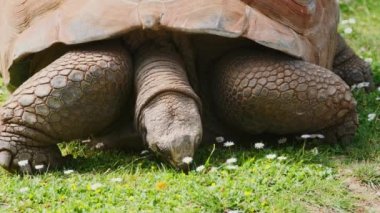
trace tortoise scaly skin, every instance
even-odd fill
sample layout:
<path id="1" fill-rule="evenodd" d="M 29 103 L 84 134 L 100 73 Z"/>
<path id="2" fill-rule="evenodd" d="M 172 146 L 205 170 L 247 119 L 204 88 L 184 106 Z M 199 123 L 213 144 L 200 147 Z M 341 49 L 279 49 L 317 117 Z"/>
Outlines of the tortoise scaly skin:
<path id="1" fill-rule="evenodd" d="M 44 165 L 45 169 L 62 165 L 63 158 L 56 144 L 63 141 L 69 141 L 75 138 L 84 138 L 94 134 L 98 134 L 113 123 L 120 114 L 126 99 L 131 92 L 133 76 L 130 55 L 120 44 L 112 43 L 102 43 L 91 45 L 86 45 L 70 51 L 34 75 L 15 91 L 1 109 L 0 156 L 0 166 L 12 171 L 25 170 L 30 173 L 34 172 L 37 165 Z M 23 167 L 18 166 L 19 161 L 28 161 L 28 165 Z"/>
<path id="2" fill-rule="evenodd" d="M 203 131 L 207 131 L 202 124 L 202 101 L 217 111 L 217 120 L 224 124 L 253 135 L 268 133 L 279 135 L 310 133 L 324 133 L 329 141 L 351 141 L 358 126 L 357 116 L 355 108 L 356 104 L 349 87 L 336 73 L 324 68 L 267 48 L 259 47 L 255 49 L 242 47 L 232 51 L 226 51 L 209 72 L 210 82 L 206 87 L 211 91 L 212 100 L 200 99 L 189 79 L 189 71 L 184 57 L 171 39 L 157 38 L 158 42 L 153 39 L 147 41 L 131 52 L 119 40 L 89 43 L 75 47 L 35 74 L 19 87 L 1 109 L 0 156 L 0 166 L 12 172 L 19 171 L 29 173 L 41 172 L 51 167 L 60 167 L 64 162 L 56 143 L 93 136 L 95 144 L 101 142 L 108 148 L 142 148 L 146 147 L 176 167 L 186 169 L 182 161 L 183 157 L 192 157 L 202 140 Z M 347 60 L 338 64 L 346 70 L 340 72 L 346 80 L 358 66 L 368 69 L 367 65 L 356 57 L 354 61 Z M 135 108 L 126 103 L 135 98 Z M 355 66 L 344 66 L 344 63 L 355 63 Z M 134 119 L 125 115 L 129 113 L 134 115 Z M 371 80 L 367 74 L 364 80 Z M 356 83 L 355 78 L 351 78 L 352 82 Z M 133 85 L 135 92 L 131 93 Z"/>

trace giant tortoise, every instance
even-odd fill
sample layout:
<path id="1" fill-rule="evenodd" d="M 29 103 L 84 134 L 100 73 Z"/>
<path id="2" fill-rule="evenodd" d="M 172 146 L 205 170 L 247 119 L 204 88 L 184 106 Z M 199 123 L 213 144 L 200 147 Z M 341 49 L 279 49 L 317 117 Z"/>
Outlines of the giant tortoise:
<path id="1" fill-rule="evenodd" d="M 328 141 L 351 141 L 358 126 L 356 103 L 348 86 L 364 81 L 372 82 L 370 66 L 356 55 L 337 32 L 339 9 L 336 0 L 114 0 L 101 1 L 91 0 L 2 0 L 0 11 L 0 68 L 4 82 L 13 93 L 1 109 L 0 148 L 0 165 L 7 170 L 31 173 L 62 165 L 64 158 L 56 144 L 66 141 L 91 139 L 109 146 L 134 149 L 146 147 L 179 169 L 184 167 L 183 158 L 192 156 L 203 139 L 219 135 L 238 135 L 323 133 Z"/>

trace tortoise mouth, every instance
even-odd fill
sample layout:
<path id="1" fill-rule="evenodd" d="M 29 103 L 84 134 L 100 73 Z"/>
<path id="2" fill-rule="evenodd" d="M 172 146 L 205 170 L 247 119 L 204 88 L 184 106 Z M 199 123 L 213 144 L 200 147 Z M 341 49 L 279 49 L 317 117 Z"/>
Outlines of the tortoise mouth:
<path id="1" fill-rule="evenodd" d="M 179 137 L 179 138 L 169 143 L 165 143 L 164 146 L 160 146 L 158 142 L 150 145 L 150 148 L 156 155 L 158 157 L 164 161 L 168 162 L 172 166 L 177 169 L 186 171 L 189 170 L 194 154 L 201 140 L 201 138 L 198 134 L 195 138 L 188 136 Z"/>
<path id="2" fill-rule="evenodd" d="M 190 169 L 191 162 L 187 163 L 183 162 L 184 157 L 176 157 L 174 156 L 172 151 L 160 149 L 158 145 L 156 144 L 152 145 L 151 144 L 150 148 L 156 156 L 157 157 L 161 160 L 168 163 L 170 166 L 177 170 L 182 170 L 180 171 L 188 172 Z M 192 159 L 193 154 L 190 155 L 192 156 L 184 156 L 186 157 L 184 158 L 189 157 Z"/>

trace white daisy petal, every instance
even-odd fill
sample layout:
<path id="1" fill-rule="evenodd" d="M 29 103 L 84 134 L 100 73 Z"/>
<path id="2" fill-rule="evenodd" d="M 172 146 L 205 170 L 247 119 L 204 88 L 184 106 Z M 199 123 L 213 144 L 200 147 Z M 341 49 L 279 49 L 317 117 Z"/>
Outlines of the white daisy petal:
<path id="1" fill-rule="evenodd" d="M 347 34 L 351 34 L 353 31 L 354 30 L 350 27 L 346 27 L 344 30 L 344 33 Z"/>
<path id="2" fill-rule="evenodd" d="M 373 59 L 371 58 L 367 58 L 363 59 L 368 63 L 371 64 L 373 61 Z"/>
<path id="3" fill-rule="evenodd" d="M 231 141 L 228 141 L 224 143 L 223 146 L 226 147 L 230 147 L 235 145 L 235 143 Z"/>
<path id="4" fill-rule="evenodd" d="M 277 158 L 279 161 L 283 161 L 287 159 L 288 158 L 284 156 L 280 156 Z"/>
<path id="5" fill-rule="evenodd" d="M 287 142 L 287 138 L 280 138 L 278 141 L 279 144 L 283 144 Z"/>
<path id="6" fill-rule="evenodd" d="M 71 174 L 75 171 L 70 169 L 69 170 L 65 170 L 62 172 L 66 175 L 67 175 Z"/>
<path id="7" fill-rule="evenodd" d="M 29 161 L 27 160 L 22 160 L 18 162 L 18 165 L 21 167 L 23 167 L 29 164 Z"/>
<path id="8" fill-rule="evenodd" d="M 91 139 L 86 139 L 81 141 L 83 142 L 81 143 L 90 143 L 91 141 Z"/>
<path id="9" fill-rule="evenodd" d="M 182 162 L 186 164 L 190 164 L 193 160 L 193 158 L 191 157 L 184 157 L 182 160 Z"/>
<path id="10" fill-rule="evenodd" d="M 102 187 L 103 185 L 100 183 L 93 183 L 95 184 L 91 184 L 90 188 L 93 190 L 96 190 Z"/>
<path id="11" fill-rule="evenodd" d="M 358 90 L 359 89 L 369 87 L 370 85 L 370 83 L 368 82 L 362 82 L 358 84 L 357 85 Z"/>
<path id="12" fill-rule="evenodd" d="M 264 143 L 260 142 L 254 144 L 255 149 L 263 149 L 265 145 Z"/>
<path id="13" fill-rule="evenodd" d="M 356 19 L 354 18 L 350 18 L 349 20 L 348 18 L 348 23 L 351 24 L 355 24 L 356 23 Z"/>
<path id="14" fill-rule="evenodd" d="M 237 162 L 237 159 L 233 157 L 234 158 L 230 158 L 226 160 L 226 164 L 233 164 Z"/>
<path id="15" fill-rule="evenodd" d="M 238 169 L 238 166 L 236 165 L 227 165 L 225 168 L 229 170 L 234 170 Z"/>
<path id="16" fill-rule="evenodd" d="M 35 169 L 37 170 L 41 170 L 46 166 L 44 165 L 40 164 L 42 165 L 35 165 Z"/>
<path id="17" fill-rule="evenodd" d="M 314 134 L 314 137 L 319 139 L 323 139 L 326 137 L 324 135 L 320 134 Z"/>
<path id="18" fill-rule="evenodd" d="M 243 213 L 243 211 L 237 210 L 229 210 L 225 213 Z"/>
<path id="19" fill-rule="evenodd" d="M 29 188 L 27 187 L 22 187 L 24 188 L 20 188 L 19 192 L 21 193 L 25 193 L 29 191 Z"/>
<path id="20" fill-rule="evenodd" d="M 104 147 L 104 143 L 97 143 L 95 146 L 96 149 L 100 149 Z"/>
<path id="21" fill-rule="evenodd" d="M 140 155 L 145 155 L 149 153 L 149 151 L 148 150 L 144 150 L 142 151 L 141 151 Z"/>
<path id="22" fill-rule="evenodd" d="M 219 169 L 216 167 L 211 167 L 210 170 L 210 172 L 215 172 Z"/>
<path id="23" fill-rule="evenodd" d="M 376 118 L 376 114 L 374 113 L 370 113 L 372 114 L 368 114 L 368 121 L 372 121 Z"/>
<path id="24" fill-rule="evenodd" d="M 324 139 L 325 137 L 324 135 L 320 134 L 305 134 L 301 135 L 301 138 L 304 139 Z"/>
<path id="25" fill-rule="evenodd" d="M 278 156 L 275 154 L 267 154 L 265 157 L 270 160 L 272 160 L 276 158 Z"/>
<path id="26" fill-rule="evenodd" d="M 122 182 L 123 179 L 121 178 L 113 178 L 111 179 L 110 180 L 110 181 L 115 183 Z"/>
<path id="27" fill-rule="evenodd" d="M 203 165 L 201 165 L 196 168 L 196 172 L 202 172 L 205 168 L 205 166 Z"/>
<path id="28" fill-rule="evenodd" d="M 221 143 L 225 141 L 224 137 L 220 136 L 218 137 L 216 137 L 215 140 L 217 143 Z"/>

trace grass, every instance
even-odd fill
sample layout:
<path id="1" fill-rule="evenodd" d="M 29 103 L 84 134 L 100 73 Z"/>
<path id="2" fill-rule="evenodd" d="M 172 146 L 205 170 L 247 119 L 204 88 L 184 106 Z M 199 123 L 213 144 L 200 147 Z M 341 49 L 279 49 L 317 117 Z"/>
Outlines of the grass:
<path id="1" fill-rule="evenodd" d="M 353 209 L 353 198 L 348 193 L 338 179 L 335 169 L 320 163 L 319 159 L 324 153 L 316 154 L 314 150 L 301 149 L 286 145 L 279 147 L 257 151 L 252 148 L 244 148 L 226 149 L 221 146 L 216 147 L 214 154 L 210 157 L 213 147 L 203 148 L 195 162 L 202 163 L 211 158 L 205 170 L 201 172 L 191 171 L 188 175 L 177 172 L 156 161 L 150 155 L 142 156 L 138 154 L 129 157 L 122 153 L 102 153 L 90 151 L 78 144 L 70 144 L 85 149 L 80 152 L 87 157 L 77 159 L 70 168 L 75 169 L 74 173 L 67 175 L 60 171 L 41 175 L 37 177 L 2 176 L 7 193 L 2 200 L 4 206 L 17 212 L 31 209 L 39 211 L 44 209 L 68 211 L 76 210 L 81 211 L 99 210 L 116 211 L 127 210 L 131 212 L 145 211 L 206 212 L 222 212 L 226 210 L 244 210 L 248 212 L 259 210 L 271 212 L 276 211 L 298 211 L 303 212 L 308 205 L 322 206 L 328 206 L 334 209 Z M 226 157 L 237 157 L 238 169 L 232 169 L 225 163 Z M 274 153 L 288 158 L 282 161 L 266 159 L 265 155 Z M 30 190 L 21 193 L 26 186 Z M 95 189 L 99 182 L 102 186 Z"/>
<path id="2" fill-rule="evenodd" d="M 380 190 L 380 132 L 379 117 L 372 121 L 367 120 L 369 113 L 380 114 L 380 101 L 376 100 L 380 92 L 366 94 L 361 91 L 354 91 L 357 99 L 361 125 L 354 143 L 346 147 L 324 144 L 318 142 L 292 141 L 281 144 L 264 142 L 266 147 L 260 150 L 254 149 L 253 144 L 242 147 L 238 146 L 227 148 L 220 145 L 202 147 L 198 154 L 188 175 L 176 171 L 157 161 L 153 156 L 136 153 L 102 152 L 94 151 L 74 142 L 61 147 L 63 152 L 73 154 L 76 158 L 64 170 L 73 169 L 73 173 L 64 175 L 63 171 L 55 171 L 37 176 L 26 176 L 10 175 L 0 169 L 0 211 L 9 212 L 86 212 L 90 211 L 113 212 L 127 211 L 132 212 L 225 212 L 231 210 L 238 210 L 244 212 L 328 212 L 371 211 L 369 203 L 376 202 L 349 188 L 346 181 L 349 178 L 357 180 L 367 190 Z M 351 46 L 364 58 L 371 58 L 376 81 L 380 83 L 380 2 L 376 0 L 359 0 L 355 1 L 341 1 L 342 15 L 343 21 L 355 17 L 356 23 L 340 25 L 341 32 L 348 28 L 354 29 L 351 34 L 343 33 Z M 237 159 L 236 167 L 232 167 L 225 163 L 227 159 L 233 157 Z M 0 88 L 0 101 L 4 101 L 7 95 L 5 88 Z M 267 158 L 268 153 L 286 157 L 285 160 Z M 193 169 L 200 165 L 205 165 L 205 169 L 199 173 Z"/>

